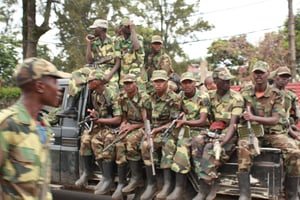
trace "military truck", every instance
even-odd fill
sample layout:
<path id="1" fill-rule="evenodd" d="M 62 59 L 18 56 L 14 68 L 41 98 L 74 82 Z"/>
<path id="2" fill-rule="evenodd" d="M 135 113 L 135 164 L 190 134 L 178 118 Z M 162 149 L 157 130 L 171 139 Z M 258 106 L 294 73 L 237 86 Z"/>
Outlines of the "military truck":
<path id="1" fill-rule="evenodd" d="M 51 145 L 52 170 L 52 174 L 51 178 L 53 187 L 57 189 L 74 190 L 74 189 L 83 191 L 92 192 L 94 186 L 101 177 L 101 172 L 95 169 L 95 176 L 89 180 L 89 186 L 86 188 L 77 188 L 74 184 L 80 175 L 80 164 L 79 147 L 81 134 L 84 128 L 89 128 L 89 122 L 79 123 L 83 121 L 87 115 L 86 111 L 89 105 L 89 92 L 86 86 L 81 92 L 78 107 L 78 115 L 76 119 L 68 118 L 60 118 L 57 123 L 52 125 L 54 132 L 54 139 Z M 252 197 L 255 197 L 263 199 L 280 199 L 283 195 L 283 185 L 284 171 L 281 153 L 280 149 L 270 148 L 261 148 L 261 155 L 255 158 L 251 178 L 251 187 Z M 217 184 L 217 193 L 232 196 L 239 196 L 238 182 L 236 174 L 237 172 L 237 157 L 235 153 L 227 163 L 220 168 L 220 177 Z M 192 173 L 188 174 L 189 181 L 186 187 L 185 199 L 190 200 L 198 191 L 197 179 Z M 62 109 L 66 108 L 67 104 L 68 89 L 69 79 L 60 79 L 58 82 L 63 92 L 64 90 L 62 105 Z M 157 175 L 158 183 L 162 183 L 162 175 L 159 169 L 157 169 Z M 142 188 L 136 192 L 141 192 Z"/>

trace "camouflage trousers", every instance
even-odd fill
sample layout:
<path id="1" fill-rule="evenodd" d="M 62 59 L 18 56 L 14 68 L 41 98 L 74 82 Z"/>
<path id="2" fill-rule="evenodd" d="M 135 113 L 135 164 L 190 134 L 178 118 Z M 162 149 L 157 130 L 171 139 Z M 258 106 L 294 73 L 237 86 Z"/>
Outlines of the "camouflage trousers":
<path id="1" fill-rule="evenodd" d="M 103 159 L 110 161 L 114 161 L 116 156 L 115 149 L 115 147 L 110 147 L 107 151 L 103 152 L 103 149 L 112 142 L 115 138 L 115 134 L 112 133 L 112 129 L 106 126 L 104 127 L 94 127 L 91 133 L 88 132 L 88 130 L 84 130 L 83 134 L 81 137 L 80 155 L 83 156 L 87 156 L 95 154 L 94 155 L 96 160 Z"/>
<path id="2" fill-rule="evenodd" d="M 259 142 L 261 146 L 267 146 L 275 148 L 281 149 L 283 155 L 284 163 L 287 175 L 290 176 L 300 176 L 300 150 L 295 140 L 287 135 L 288 134 L 281 133 L 283 134 L 265 134 L 263 138 L 259 138 Z M 238 149 L 238 170 L 241 171 L 247 171 L 249 172 L 252 165 L 253 160 L 253 156 L 251 152 L 251 150 L 249 146 L 249 140 L 247 139 L 239 139 L 238 144 L 239 148 Z"/>
<path id="3" fill-rule="evenodd" d="M 165 144 L 162 144 L 162 139 L 160 131 L 159 133 L 158 133 L 154 136 L 153 141 L 154 150 L 153 155 L 154 161 L 155 163 L 159 163 L 159 157 L 160 159 L 160 168 L 164 169 L 171 168 L 171 167 L 176 149 L 176 144 L 177 140 L 172 136 L 170 136 L 170 137 Z M 151 166 L 150 153 L 150 146 L 148 141 L 145 137 L 143 142 L 142 140 L 142 146 L 141 144 L 142 150 L 142 158 L 146 166 Z"/>
<path id="4" fill-rule="evenodd" d="M 142 138 L 144 134 L 144 130 L 145 129 L 142 128 L 134 130 L 127 134 L 127 136 L 122 140 L 116 144 L 116 162 L 119 166 L 120 165 L 127 162 L 127 160 L 136 161 L 137 161 L 141 160 L 141 156 L 140 145 Z"/>
<path id="5" fill-rule="evenodd" d="M 175 154 L 173 158 L 173 162 L 171 166 L 171 168 L 174 172 L 183 174 L 187 174 L 191 169 L 191 148 L 192 138 L 198 135 L 199 135 L 200 130 L 190 130 L 189 133 L 192 136 L 190 137 L 185 137 L 181 139 L 178 139 L 177 144 L 176 150 Z"/>
<path id="6" fill-rule="evenodd" d="M 215 158 L 215 154 L 213 150 L 214 146 L 214 141 L 213 141 L 205 135 L 198 135 L 192 139 L 192 160 L 194 167 L 195 173 L 197 174 L 198 178 L 199 179 L 203 179 L 206 183 L 211 184 L 215 181 L 214 180 L 218 178 L 218 168 L 222 165 L 220 164 L 224 163 L 229 160 L 230 157 L 234 151 L 237 138 L 235 137 L 234 137 L 230 140 L 222 147 L 222 151 L 220 156 L 220 160 L 218 162 Z"/>
<path id="7" fill-rule="evenodd" d="M 94 69 L 90 67 L 84 67 L 82 68 L 81 68 L 72 72 L 72 76 L 69 82 L 69 92 L 68 90 L 69 95 L 74 96 L 79 93 L 87 82 L 90 72 Z M 119 87 L 118 83 L 119 81 L 119 77 L 118 73 L 115 73 L 107 85 L 118 92 L 119 91 Z M 106 74 L 110 72 L 108 69 L 103 72 Z"/>
<path id="8" fill-rule="evenodd" d="M 130 73 L 131 74 L 135 74 L 137 78 L 137 84 L 140 91 L 146 91 L 147 79 L 147 75 L 145 73 L 144 74 L 141 66 L 135 63 L 134 63 L 130 65 L 122 65 L 121 68 L 120 79 L 121 81 L 124 77 L 126 75 Z M 123 88 L 123 84 L 124 83 L 120 82 L 120 88 Z"/>

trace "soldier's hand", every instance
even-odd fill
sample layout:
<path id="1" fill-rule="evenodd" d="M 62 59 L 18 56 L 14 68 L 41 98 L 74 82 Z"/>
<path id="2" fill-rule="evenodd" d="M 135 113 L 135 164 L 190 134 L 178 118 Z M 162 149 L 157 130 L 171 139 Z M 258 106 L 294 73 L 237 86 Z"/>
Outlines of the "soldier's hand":
<path id="1" fill-rule="evenodd" d="M 183 126 L 185 122 L 185 120 L 176 120 L 176 127 L 174 128 L 179 128 Z"/>

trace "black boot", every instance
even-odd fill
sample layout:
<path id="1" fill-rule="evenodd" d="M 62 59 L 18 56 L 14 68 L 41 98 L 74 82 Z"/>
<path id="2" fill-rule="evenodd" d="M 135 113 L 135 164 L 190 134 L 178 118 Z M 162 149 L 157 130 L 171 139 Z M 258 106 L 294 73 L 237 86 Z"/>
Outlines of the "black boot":
<path id="1" fill-rule="evenodd" d="M 141 196 L 140 200 L 152 200 L 154 198 L 155 194 L 157 192 L 157 188 L 156 179 L 154 175 L 153 177 L 152 171 L 152 167 L 150 166 L 146 166 L 147 185 L 145 190 Z"/>
<path id="2" fill-rule="evenodd" d="M 286 176 L 285 184 L 286 198 L 286 199 L 291 200 L 299 200 L 298 193 L 298 187 L 299 177 L 296 177 Z"/>
<path id="3" fill-rule="evenodd" d="M 199 189 L 200 191 L 198 193 L 192 200 L 206 200 L 206 198 L 210 192 L 211 188 L 211 185 L 208 184 L 201 179 L 199 181 Z"/>
<path id="4" fill-rule="evenodd" d="M 92 169 L 92 156 L 81 156 L 82 165 L 83 169 L 83 171 L 80 177 L 75 183 L 76 186 L 86 186 L 88 183 L 88 179 L 90 175 L 91 175 L 93 170 Z"/>
<path id="5" fill-rule="evenodd" d="M 164 179 L 163 186 L 160 192 L 156 195 L 156 199 L 160 200 L 161 199 L 166 199 L 167 196 L 171 193 L 172 189 L 172 183 L 171 170 L 169 169 L 163 169 L 163 175 Z"/>
<path id="6" fill-rule="evenodd" d="M 102 164 L 103 160 L 101 159 L 100 159 L 96 161 L 98 162 L 97 163 L 101 173 L 103 174 L 103 168 Z M 95 191 L 98 190 L 100 190 L 101 186 L 104 181 L 104 179 L 102 178 L 95 187 Z"/>
<path id="7" fill-rule="evenodd" d="M 103 181 L 101 181 L 101 185 L 99 189 L 96 189 L 94 193 L 97 194 L 105 194 L 109 192 L 111 190 L 114 183 L 114 162 L 112 161 L 104 161 L 102 162 L 103 172 Z"/>
<path id="8" fill-rule="evenodd" d="M 129 161 L 129 164 L 131 172 L 131 176 L 129 184 L 125 187 L 122 190 L 123 193 L 129 193 L 135 190 L 137 187 L 142 186 L 143 182 L 142 177 L 142 173 L 141 169 L 142 169 L 140 162 L 141 161 Z"/>
<path id="9" fill-rule="evenodd" d="M 127 169 L 127 164 L 121 164 L 123 165 L 118 165 L 118 179 L 119 177 L 118 185 L 112 196 L 112 199 L 115 200 L 121 200 L 123 199 L 122 188 L 126 185 Z"/>
<path id="10" fill-rule="evenodd" d="M 79 99 L 79 94 L 74 95 L 76 96 L 69 96 L 67 100 L 67 107 L 66 109 L 62 111 L 57 113 L 56 115 L 59 117 L 63 117 L 76 118 L 77 116 L 77 107 Z"/>
<path id="11" fill-rule="evenodd" d="M 251 198 L 250 185 L 250 181 L 249 172 L 240 172 L 237 174 L 239 187 L 240 193 L 240 195 L 239 200 L 250 200 Z"/>
<path id="12" fill-rule="evenodd" d="M 186 182 L 187 179 L 186 174 L 176 173 L 176 184 L 174 190 L 168 195 L 166 199 L 169 200 L 179 200 L 183 199 L 183 195 L 182 197 L 185 188 Z"/>

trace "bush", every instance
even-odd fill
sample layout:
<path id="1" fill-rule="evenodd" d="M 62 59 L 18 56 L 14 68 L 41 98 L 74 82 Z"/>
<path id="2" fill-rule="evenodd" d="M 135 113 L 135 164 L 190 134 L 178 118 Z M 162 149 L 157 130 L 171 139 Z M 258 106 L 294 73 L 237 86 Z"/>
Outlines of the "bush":
<path id="1" fill-rule="evenodd" d="M 0 109 L 5 108 L 11 105 L 16 101 L 17 101 L 21 94 L 20 89 L 16 87 L 8 87 L 10 88 L 3 87 L 5 88 L 0 88 Z"/>

